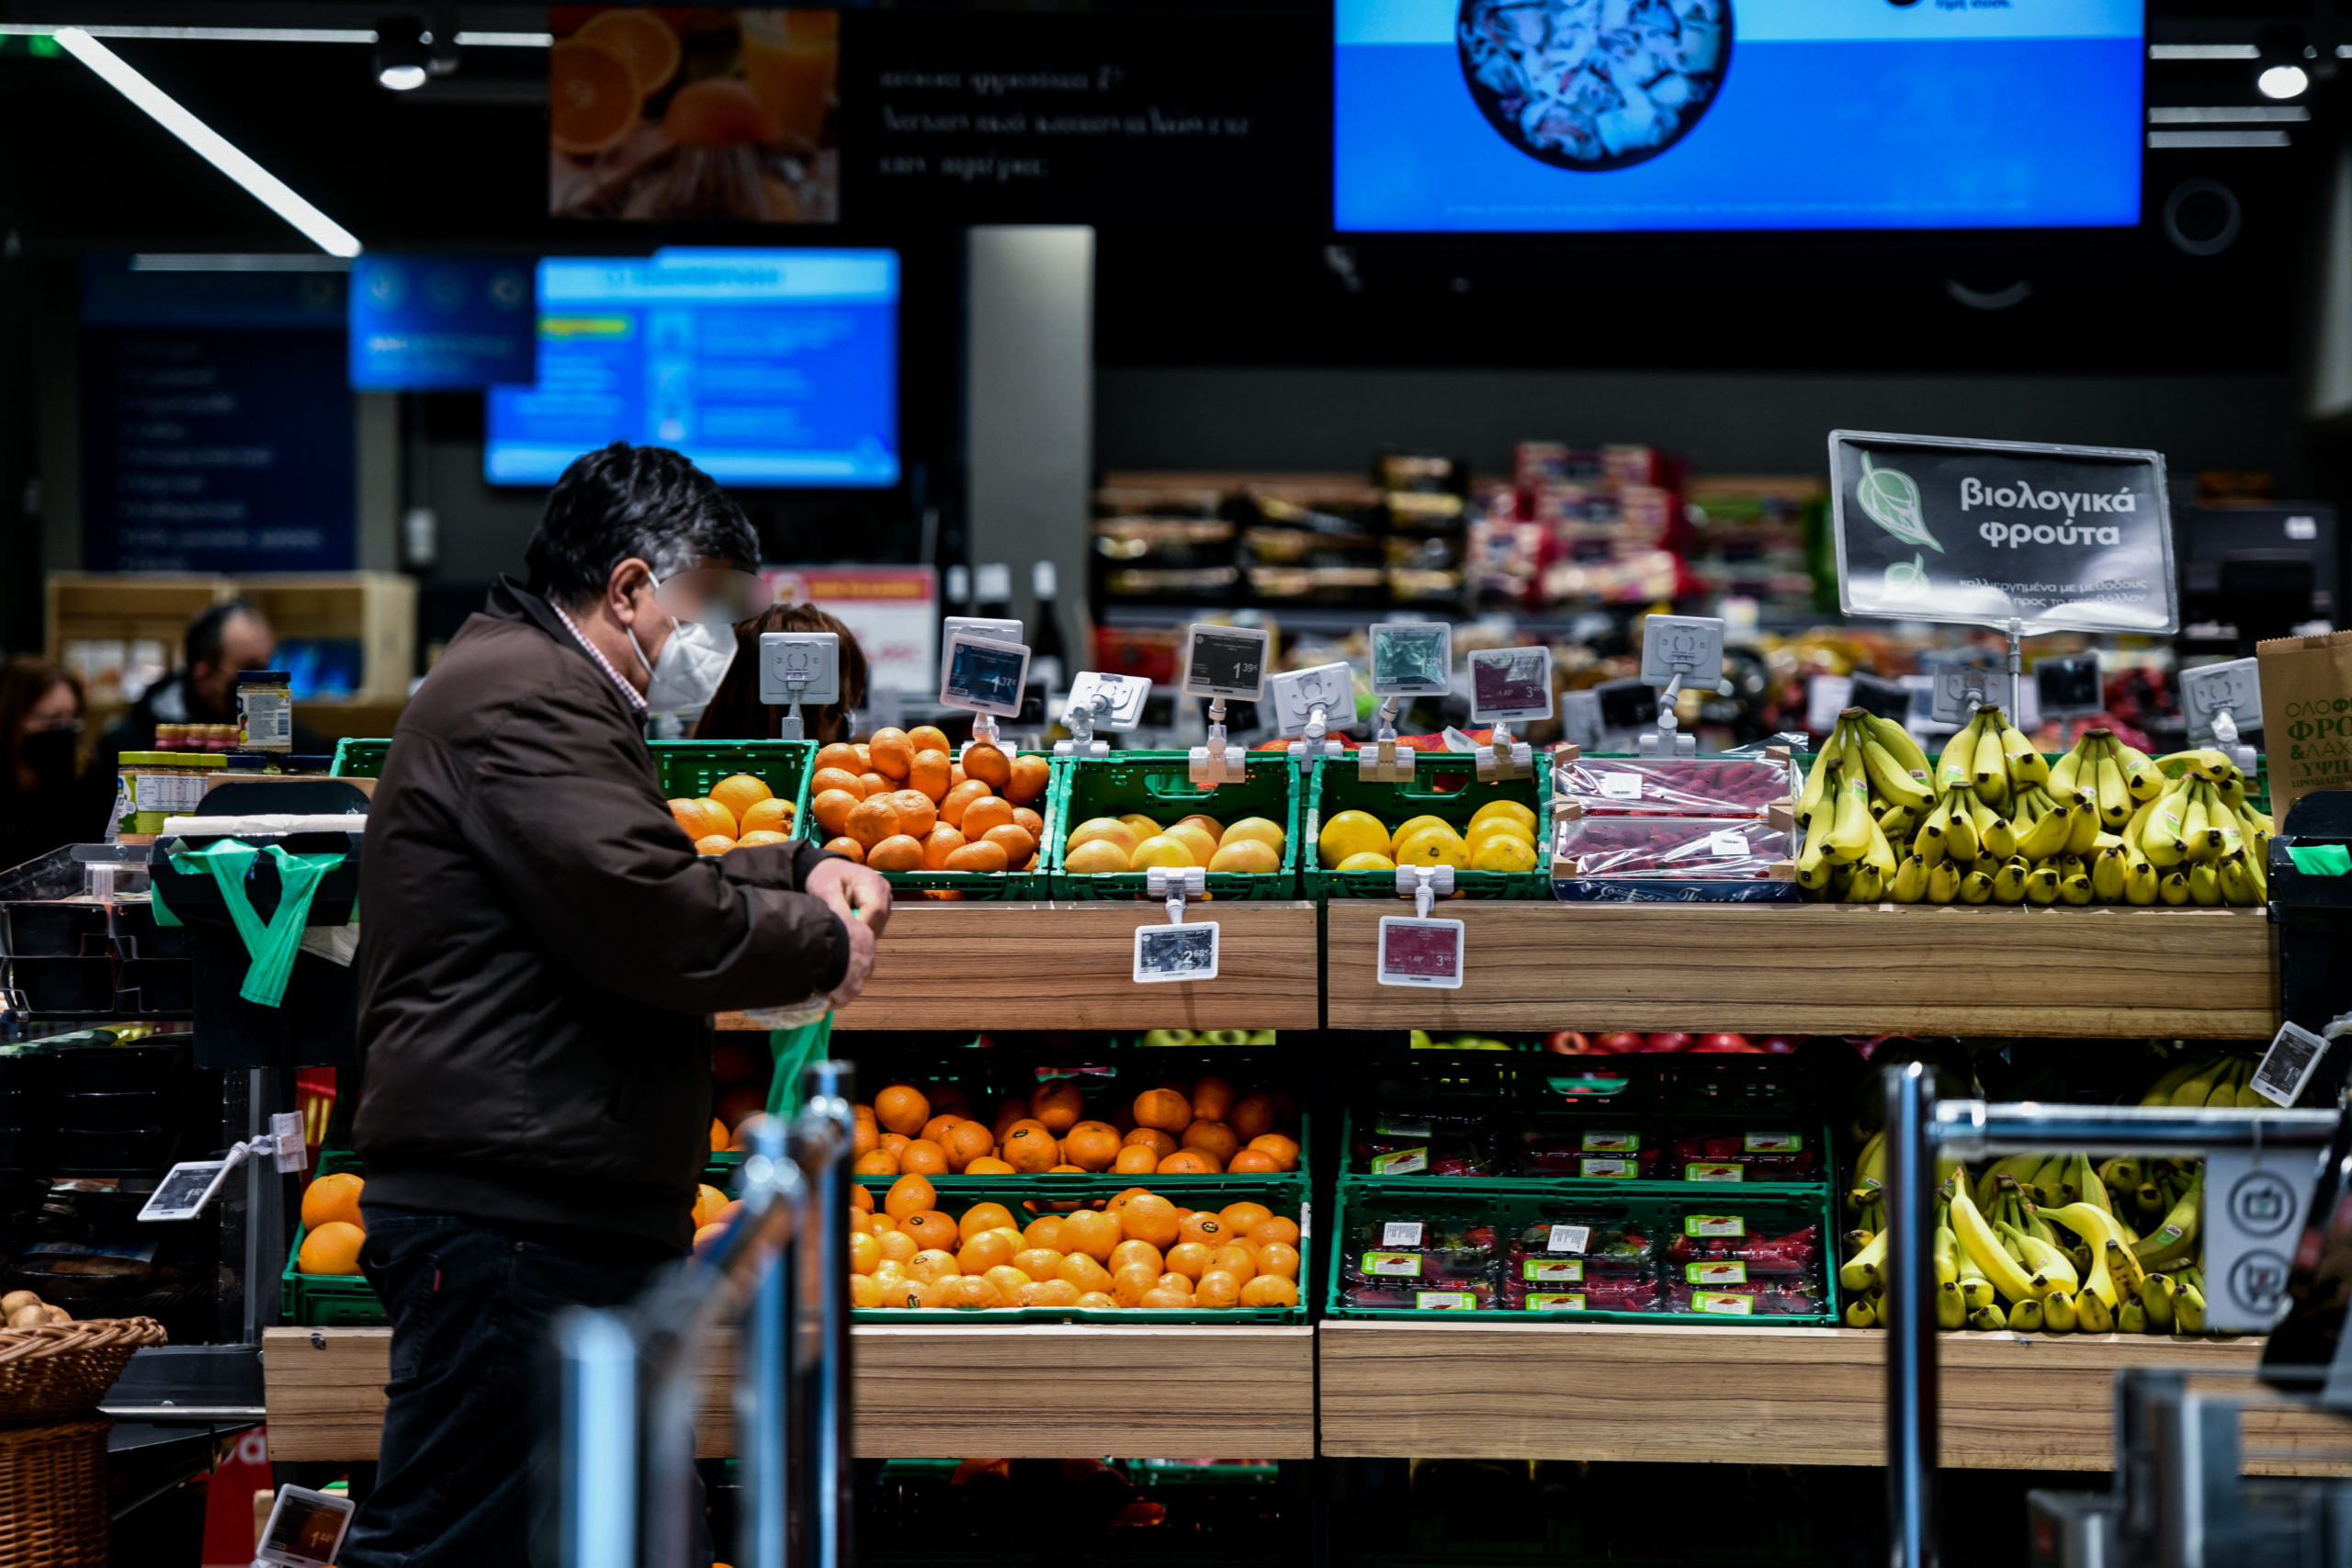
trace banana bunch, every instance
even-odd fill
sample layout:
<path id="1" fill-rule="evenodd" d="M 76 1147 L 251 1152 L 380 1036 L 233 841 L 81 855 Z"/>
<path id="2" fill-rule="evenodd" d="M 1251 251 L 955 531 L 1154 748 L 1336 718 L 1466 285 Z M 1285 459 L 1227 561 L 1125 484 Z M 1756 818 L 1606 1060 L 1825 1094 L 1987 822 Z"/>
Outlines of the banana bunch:
<path id="1" fill-rule="evenodd" d="M 2203 1181 L 2201 1162 L 2116 1158 L 2097 1166 L 2078 1153 L 2015 1155 L 1994 1162 L 1979 1176 L 1957 1165 L 1939 1168 L 1937 1229 L 1932 1248 L 1936 1317 L 1940 1327 L 2026 1332 L 2199 1333 L 2206 1309 L 2197 1252 Z M 1846 1237 L 1851 1250 L 1838 1278 L 1848 1295 L 1844 1322 L 1863 1328 L 1883 1322 L 1885 1237 L 1882 1222 L 1883 1138 L 1873 1137 L 1857 1159 L 1857 1182 L 1845 1198 L 1863 1224 Z"/>
<path id="2" fill-rule="evenodd" d="M 2178 1063 L 2155 1080 L 2138 1103 L 2143 1107 L 2274 1109 L 2274 1103 L 2251 1088 L 2252 1077 L 2262 1058 L 2224 1053 L 2203 1055 Z"/>
<path id="3" fill-rule="evenodd" d="M 2126 851 L 2146 860 L 2160 876 L 2159 897 L 2165 904 L 2256 906 L 2267 901 L 2267 846 L 2274 829 L 2272 819 L 2251 806 L 2243 772 L 2222 751 L 2209 748 L 2173 753 L 2153 763 L 2162 782 L 2158 792 L 2144 802 L 2120 831 Z"/>
<path id="4" fill-rule="evenodd" d="M 1937 803 L 1928 758 L 1902 726 L 1860 708 L 1847 708 L 1816 758 L 1801 790 L 1795 814 L 1804 828 L 1804 846 L 1797 861 L 1796 880 L 1807 891 L 1828 899 L 1860 903 L 1878 902 L 1891 895 L 1901 863 L 1894 846 L 1907 843 Z"/>

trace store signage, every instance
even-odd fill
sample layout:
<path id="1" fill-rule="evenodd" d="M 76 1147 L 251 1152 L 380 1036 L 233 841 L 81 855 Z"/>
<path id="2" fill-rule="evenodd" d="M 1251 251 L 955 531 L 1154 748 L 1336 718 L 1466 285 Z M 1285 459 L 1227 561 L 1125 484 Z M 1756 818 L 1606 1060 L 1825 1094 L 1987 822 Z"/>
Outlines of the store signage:
<path id="1" fill-rule="evenodd" d="M 2213 1150 L 2206 1153 L 2201 1243 L 2207 1329 L 2216 1332 L 2267 1333 L 2287 1306 L 2286 1292 L 2307 1205 L 2315 1186 L 2314 1158 L 2309 1151 Z"/>
<path id="2" fill-rule="evenodd" d="M 359 390 L 468 389 L 501 384 L 534 384 L 537 381 L 536 262 L 504 259 L 369 254 L 354 260 L 348 289 L 349 384 Z"/>
<path id="3" fill-rule="evenodd" d="M 1842 610 L 1851 615 L 2018 628 L 2023 636 L 2061 629 L 2161 635 L 2177 628 L 2177 593 L 2164 458 L 2154 451 L 2064 446 L 1834 431 L 1829 437 L 1835 541 Z"/>
<path id="4" fill-rule="evenodd" d="M 936 688 L 940 670 L 938 588 L 934 570 L 926 566 L 801 566 L 764 568 L 762 572 L 781 604 L 808 603 L 846 624 L 868 660 L 868 691 L 930 694 Z"/>

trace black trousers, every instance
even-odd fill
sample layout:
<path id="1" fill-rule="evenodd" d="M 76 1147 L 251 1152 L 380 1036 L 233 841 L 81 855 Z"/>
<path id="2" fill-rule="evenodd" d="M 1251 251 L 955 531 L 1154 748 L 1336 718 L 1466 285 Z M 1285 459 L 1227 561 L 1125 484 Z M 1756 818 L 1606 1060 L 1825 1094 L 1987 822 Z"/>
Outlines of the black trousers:
<path id="1" fill-rule="evenodd" d="M 633 1298 L 670 1261 L 621 1242 L 602 1247 L 593 1235 L 556 1240 L 450 1215 L 371 1208 L 361 1269 L 389 1309 L 393 1329 L 387 1406 L 374 1492 L 359 1507 L 339 1561 L 346 1568 L 554 1568 L 552 1533 L 541 1527 L 551 1513 L 553 1472 L 547 1464 L 557 1411 L 551 1387 L 554 1322 L 568 1306 L 616 1306 Z M 703 1526 L 693 1562 L 707 1565 L 713 1553 Z"/>

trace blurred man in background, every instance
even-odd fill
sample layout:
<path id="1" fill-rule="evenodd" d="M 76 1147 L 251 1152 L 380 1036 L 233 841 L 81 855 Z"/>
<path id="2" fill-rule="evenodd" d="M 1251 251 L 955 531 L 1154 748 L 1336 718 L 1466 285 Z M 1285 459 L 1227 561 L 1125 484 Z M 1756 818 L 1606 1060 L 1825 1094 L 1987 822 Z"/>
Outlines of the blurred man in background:
<path id="1" fill-rule="evenodd" d="M 108 726 L 95 750 L 93 769 L 110 777 L 115 772 L 119 752 L 153 750 L 158 724 L 233 724 L 237 722 L 237 677 L 240 671 L 269 669 L 277 643 L 270 624 L 250 602 L 241 597 L 210 604 L 191 619 L 185 638 L 182 668 L 149 687 L 123 716 Z M 298 721 L 293 728 L 292 752 L 313 753 L 323 744 Z"/>

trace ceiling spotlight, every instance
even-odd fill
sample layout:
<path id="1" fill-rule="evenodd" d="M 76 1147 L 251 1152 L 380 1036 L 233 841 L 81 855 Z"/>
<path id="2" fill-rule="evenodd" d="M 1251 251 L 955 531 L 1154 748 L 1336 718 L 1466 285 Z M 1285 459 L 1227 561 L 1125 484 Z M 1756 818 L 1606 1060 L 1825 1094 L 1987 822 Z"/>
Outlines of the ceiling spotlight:
<path id="1" fill-rule="evenodd" d="M 2278 64 L 2266 67 L 2258 75 L 2256 85 L 2258 91 L 2269 98 L 2278 100 L 2291 99 L 2301 96 L 2309 86 L 2309 76 L 2302 67 L 2292 64 Z"/>
<path id="2" fill-rule="evenodd" d="M 379 85 L 395 92 L 412 91 L 424 85 L 427 80 L 429 58 L 424 30 L 415 17 L 386 17 L 377 23 L 373 64 Z"/>

